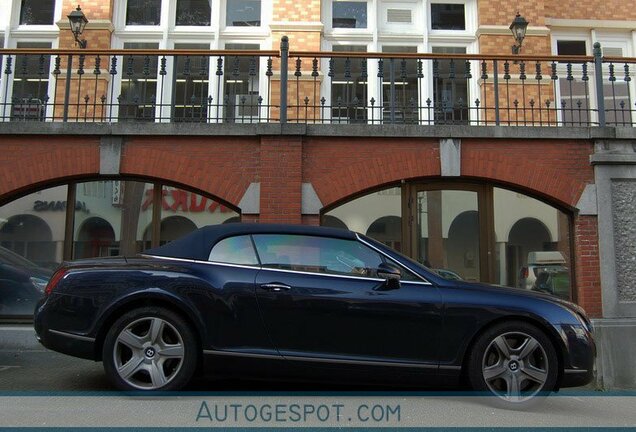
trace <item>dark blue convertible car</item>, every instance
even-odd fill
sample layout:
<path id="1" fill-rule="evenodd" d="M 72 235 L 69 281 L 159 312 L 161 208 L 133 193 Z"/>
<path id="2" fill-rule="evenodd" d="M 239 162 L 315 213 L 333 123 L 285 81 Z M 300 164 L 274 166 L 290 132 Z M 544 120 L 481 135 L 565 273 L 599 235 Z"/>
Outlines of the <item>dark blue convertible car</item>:
<path id="1" fill-rule="evenodd" d="M 447 279 L 374 240 L 347 230 L 291 225 L 231 224 L 201 228 L 181 239 L 133 257 L 84 260 L 64 263 L 51 279 L 35 312 L 35 328 L 43 346 L 75 356 L 103 362 L 106 374 L 118 388 L 129 390 L 175 390 L 183 388 L 196 373 L 293 379 L 323 379 L 420 385 L 465 381 L 477 390 L 491 393 L 510 403 L 523 402 L 563 387 L 583 385 L 591 380 L 595 350 L 590 323 L 581 308 L 558 298 L 521 289 L 491 286 Z"/>

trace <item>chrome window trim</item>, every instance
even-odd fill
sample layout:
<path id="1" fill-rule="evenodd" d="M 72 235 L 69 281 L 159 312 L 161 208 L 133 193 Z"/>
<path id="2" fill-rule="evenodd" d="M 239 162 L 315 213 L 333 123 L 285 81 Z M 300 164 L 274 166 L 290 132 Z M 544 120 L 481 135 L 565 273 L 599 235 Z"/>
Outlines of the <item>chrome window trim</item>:
<path id="1" fill-rule="evenodd" d="M 299 274 L 317 276 L 326 276 L 331 277 L 352 279 L 359 280 L 371 281 L 384 282 L 385 280 L 380 278 L 376 278 L 357 276 L 344 275 L 340 275 L 328 273 L 314 272 L 294 270 L 280 269 L 275 268 L 261 267 L 261 270 L 266 271 L 274 271 Z"/>
<path id="2" fill-rule="evenodd" d="M 344 275 L 340 275 L 327 273 L 311 272 L 295 270 L 280 269 L 264 267 L 256 265 L 245 265 L 226 263 L 207 261 L 191 259 L 144 254 L 140 254 L 140 256 L 159 259 L 209 265 L 217 265 L 227 267 L 262 270 L 265 271 L 274 271 L 287 273 L 308 275 L 317 276 L 322 276 L 360 280 L 382 282 L 386 281 L 384 279 L 358 276 Z M 400 281 L 402 283 L 431 286 L 431 283 L 423 280 L 422 282 L 416 281 Z M 372 247 L 365 242 L 361 240 L 361 242 L 368 246 Z"/>
<path id="3" fill-rule="evenodd" d="M 161 259 L 166 260 L 171 260 L 183 262 L 202 264 L 212 265 L 216 265 L 228 267 L 244 268 L 249 269 L 260 269 L 261 267 L 257 265 L 246 265 L 227 263 L 216 262 L 191 259 L 172 257 L 160 256 L 156 255 L 144 254 L 139 254 L 144 257 Z"/>
<path id="4" fill-rule="evenodd" d="M 396 261 L 396 260 L 366 241 L 360 237 L 359 233 L 356 232 L 355 235 L 358 241 L 371 248 L 385 257 L 392 261 Z M 428 281 L 424 278 L 418 274 L 412 271 L 400 263 L 398 262 L 399 265 L 409 271 L 409 272 L 422 279 L 422 282 L 416 281 L 399 281 L 402 283 L 413 283 L 423 285 L 432 285 L 432 283 Z"/>

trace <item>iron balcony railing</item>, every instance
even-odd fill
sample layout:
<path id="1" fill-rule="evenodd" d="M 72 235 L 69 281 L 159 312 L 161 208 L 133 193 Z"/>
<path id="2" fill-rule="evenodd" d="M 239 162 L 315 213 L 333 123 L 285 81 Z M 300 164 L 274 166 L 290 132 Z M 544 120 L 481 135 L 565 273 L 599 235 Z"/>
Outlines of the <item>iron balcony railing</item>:
<path id="1" fill-rule="evenodd" d="M 0 49 L 2 65 L 0 83 L 0 122 L 34 121 L 51 122 L 128 122 L 253 123 L 262 122 L 336 124 L 491 125 L 514 126 L 634 126 L 636 122 L 635 88 L 630 75 L 636 58 L 603 57 L 600 45 L 595 43 L 593 56 L 508 56 L 455 53 L 376 53 L 358 52 L 349 47 L 347 51 L 327 52 L 290 51 L 287 38 L 283 37 L 280 51 L 204 50 L 100 50 Z"/>

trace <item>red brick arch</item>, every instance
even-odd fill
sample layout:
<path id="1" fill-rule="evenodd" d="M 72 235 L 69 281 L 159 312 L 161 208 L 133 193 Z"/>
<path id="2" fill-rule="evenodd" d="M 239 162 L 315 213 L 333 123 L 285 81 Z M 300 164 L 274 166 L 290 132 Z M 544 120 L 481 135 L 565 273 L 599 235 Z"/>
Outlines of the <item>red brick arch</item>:
<path id="1" fill-rule="evenodd" d="M 249 184 L 258 180 L 259 155 L 259 138 L 191 137 L 137 137 L 124 140 L 120 170 L 120 176 L 154 179 L 195 189 L 215 197 L 221 201 L 237 207 Z M 0 145 L 0 202 L 7 202 L 23 194 L 73 179 L 88 179 L 98 177 L 100 168 L 99 136 L 23 136 L 17 137 L 4 137 Z"/>
<path id="2" fill-rule="evenodd" d="M 584 141 L 543 141 L 531 140 L 506 142 L 491 140 L 462 140 L 461 151 L 461 178 L 474 179 L 503 185 L 543 199 L 564 208 L 574 208 L 586 184 L 593 183 L 593 170 L 588 157 L 592 152 L 592 143 Z M 304 180 L 312 183 L 325 208 L 329 207 L 379 186 L 404 180 L 424 179 L 446 180 L 450 177 L 441 177 L 438 140 L 420 139 L 397 140 L 393 138 L 377 138 L 371 144 L 352 140 L 345 143 L 339 140 L 327 142 L 310 141 L 306 147 Z M 370 150 L 365 148 L 370 145 L 375 147 Z M 338 151 L 341 158 L 335 157 Z"/>
<path id="3" fill-rule="evenodd" d="M 123 176 L 138 176 L 155 178 L 192 187 L 233 205 L 237 206 L 251 182 L 257 181 L 259 161 L 259 138 L 167 137 L 136 137 L 125 142 L 123 151 L 120 171 Z"/>
<path id="4" fill-rule="evenodd" d="M 2 202 L 30 190 L 34 190 L 55 182 L 61 182 L 65 179 L 97 175 L 99 171 L 99 138 L 93 137 L 35 136 L 13 136 L 3 137 L 0 147 L 0 195 Z"/>

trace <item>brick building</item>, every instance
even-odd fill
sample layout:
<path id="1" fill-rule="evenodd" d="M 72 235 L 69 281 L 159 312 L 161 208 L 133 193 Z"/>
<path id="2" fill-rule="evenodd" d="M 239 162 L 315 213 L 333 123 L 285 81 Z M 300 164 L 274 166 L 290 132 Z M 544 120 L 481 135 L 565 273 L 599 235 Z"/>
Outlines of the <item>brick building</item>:
<path id="1" fill-rule="evenodd" d="M 343 226 L 366 233 L 435 268 L 450 270 L 465 279 L 525 287 L 532 252 L 557 252 L 560 268 L 548 290 L 581 304 L 595 320 L 600 345 L 598 382 L 607 387 L 636 385 L 632 362 L 636 329 L 634 183 L 636 176 L 634 86 L 630 76 L 636 44 L 636 10 L 625 10 L 624 3 L 472 0 L 175 0 L 87 1 L 80 5 L 89 22 L 83 34 L 88 48 L 77 50 L 66 16 L 77 6 L 66 0 L 0 0 L 0 47 L 4 46 L 0 91 L 0 244 L 43 267 L 52 267 L 64 259 L 134 253 L 175 238 L 201 225 L 241 220 Z M 511 54 L 512 36 L 508 27 L 518 11 L 530 22 L 520 54 Z M 11 320 L 25 313 L 19 308 L 3 304 L 0 315 Z M 280 49 L 282 36 L 288 37 L 289 51 Z"/>

